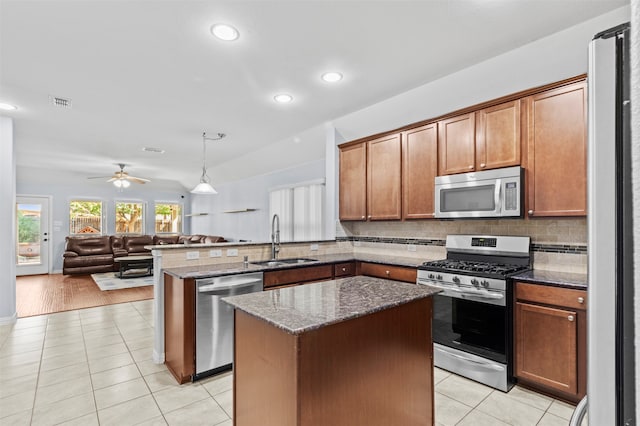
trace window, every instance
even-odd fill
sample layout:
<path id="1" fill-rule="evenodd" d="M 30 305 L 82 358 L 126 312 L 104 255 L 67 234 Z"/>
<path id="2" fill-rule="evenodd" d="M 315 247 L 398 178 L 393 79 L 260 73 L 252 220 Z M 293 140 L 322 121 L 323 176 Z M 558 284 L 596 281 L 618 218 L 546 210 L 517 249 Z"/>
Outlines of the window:
<path id="1" fill-rule="evenodd" d="M 102 223 L 102 218 L 103 204 L 101 201 L 79 200 L 73 200 L 69 202 L 70 226 L 70 230 L 69 231 L 71 235 L 78 234 L 103 234 Z"/>
<path id="2" fill-rule="evenodd" d="M 155 233 L 182 233 L 182 204 L 166 203 L 155 203 Z"/>
<path id="3" fill-rule="evenodd" d="M 280 231 L 280 237 L 282 241 L 300 241 L 319 240 L 323 238 L 324 224 L 324 184 L 318 183 L 312 183 L 277 189 L 270 191 L 270 219 L 275 214 L 279 215 Z"/>
<path id="4" fill-rule="evenodd" d="M 116 234 L 144 234 L 144 205 L 140 202 L 116 202 Z"/>

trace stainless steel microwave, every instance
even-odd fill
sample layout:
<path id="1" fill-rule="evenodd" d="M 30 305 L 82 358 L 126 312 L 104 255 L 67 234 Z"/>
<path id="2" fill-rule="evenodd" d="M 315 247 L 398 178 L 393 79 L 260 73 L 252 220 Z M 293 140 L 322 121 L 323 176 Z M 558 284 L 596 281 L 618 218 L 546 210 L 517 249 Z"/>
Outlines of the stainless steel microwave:
<path id="1" fill-rule="evenodd" d="M 523 192 L 524 170 L 518 166 L 506 168 L 443 176 L 436 176 L 435 181 L 435 218 L 484 218 L 507 217 L 522 217 L 523 209 Z"/>

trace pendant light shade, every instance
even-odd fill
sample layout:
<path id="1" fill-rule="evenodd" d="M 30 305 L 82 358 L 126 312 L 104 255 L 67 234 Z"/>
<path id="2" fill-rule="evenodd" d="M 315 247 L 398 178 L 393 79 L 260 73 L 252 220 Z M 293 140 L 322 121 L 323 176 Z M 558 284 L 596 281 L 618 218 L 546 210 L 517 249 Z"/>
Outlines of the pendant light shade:
<path id="1" fill-rule="evenodd" d="M 208 195 L 212 195 L 217 194 L 217 192 L 210 183 L 210 179 L 207 174 L 206 159 L 206 140 L 219 140 L 227 136 L 223 133 L 218 133 L 216 138 L 210 138 L 206 136 L 206 132 L 203 132 L 202 136 L 203 138 L 203 159 L 202 174 L 200 178 L 200 181 L 190 192 L 194 194 Z"/>

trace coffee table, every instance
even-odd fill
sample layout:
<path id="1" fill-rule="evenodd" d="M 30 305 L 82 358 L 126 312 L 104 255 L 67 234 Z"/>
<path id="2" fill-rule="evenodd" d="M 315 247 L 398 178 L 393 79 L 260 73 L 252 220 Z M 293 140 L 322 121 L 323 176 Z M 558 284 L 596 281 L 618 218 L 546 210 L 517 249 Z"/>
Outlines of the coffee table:
<path id="1" fill-rule="evenodd" d="M 151 256 L 139 255 L 141 256 L 134 256 L 118 257 L 113 260 L 119 264 L 119 278 L 130 278 L 148 276 L 153 275 L 153 257 Z M 125 272 L 133 270 L 138 270 L 140 269 L 144 269 L 144 271 L 125 274 Z"/>

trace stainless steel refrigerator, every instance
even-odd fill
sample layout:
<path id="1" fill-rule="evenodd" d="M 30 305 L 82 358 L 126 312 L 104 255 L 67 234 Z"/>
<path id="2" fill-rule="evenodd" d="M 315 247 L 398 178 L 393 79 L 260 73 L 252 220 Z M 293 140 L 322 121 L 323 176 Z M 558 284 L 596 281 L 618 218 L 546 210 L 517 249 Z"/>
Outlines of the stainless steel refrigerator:
<path id="1" fill-rule="evenodd" d="M 588 330 L 587 403 L 579 405 L 574 416 L 575 421 L 582 410 L 586 405 L 590 425 L 635 425 L 634 305 L 631 152 L 629 40 L 629 23 L 596 34 L 589 47 L 588 96 L 589 149 L 588 154 Z"/>

